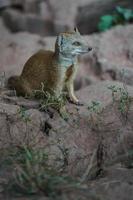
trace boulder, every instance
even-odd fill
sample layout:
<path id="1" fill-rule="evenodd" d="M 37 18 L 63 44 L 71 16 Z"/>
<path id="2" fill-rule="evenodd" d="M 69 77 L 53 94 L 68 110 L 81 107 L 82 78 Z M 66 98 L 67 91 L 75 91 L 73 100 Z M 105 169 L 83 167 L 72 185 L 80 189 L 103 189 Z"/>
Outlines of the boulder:
<path id="1" fill-rule="evenodd" d="M 4 22 L 6 25 L 12 32 L 25 31 L 38 34 L 41 35 L 54 35 L 54 25 L 51 19 L 47 17 L 47 19 L 44 18 L 44 16 L 33 14 L 23 14 L 22 12 L 18 11 L 15 9 L 6 9 L 3 13 L 3 18 Z"/>
<path id="2" fill-rule="evenodd" d="M 1 0 L 0 3 L 0 8 L 4 8 L 4 7 L 12 5 L 10 4 L 10 0 Z"/>
<path id="3" fill-rule="evenodd" d="M 103 177 L 98 180 L 94 183 L 92 183 L 91 188 L 94 193 L 97 194 L 97 199 L 101 200 L 104 199 L 113 200 L 117 200 L 118 198 L 122 200 L 132 200 L 133 189 L 132 184 L 133 171 L 132 169 L 128 169 L 121 167 L 118 165 L 113 167 L 112 167 L 107 170 Z"/>
<path id="4" fill-rule="evenodd" d="M 88 2 L 88 0 L 81 0 L 83 1 L 77 0 L 66 0 L 68 1 L 62 0 L 49 0 L 49 4 L 52 10 L 54 18 L 55 29 L 56 33 L 58 33 L 62 31 L 71 30 L 75 27 L 75 19 L 76 13 L 78 6 L 81 6 L 86 5 L 84 4 Z"/>
<path id="5" fill-rule="evenodd" d="M 20 0 L 1 0 L 0 3 L 0 7 L 1 9 L 11 6 L 21 6 L 21 2 L 23 1 Z"/>
<path id="6" fill-rule="evenodd" d="M 107 0 L 90 0 L 85 4 L 87 5 L 79 6 L 78 9 L 77 13 L 76 22 L 77 26 L 81 32 L 81 33 L 86 34 L 88 34 L 99 31 L 98 30 L 98 24 L 101 16 L 113 13 L 116 6 L 121 6 L 126 8 L 133 9 L 133 2 L 129 0 L 125 1 L 126 0 L 114 0 L 116 1 L 111 0 L 105 1 Z"/>
<path id="7" fill-rule="evenodd" d="M 105 169 L 113 163 L 123 163 L 126 165 L 126 160 L 132 147 L 133 141 L 132 135 L 133 111 L 132 100 L 130 103 L 129 109 L 125 111 L 125 116 L 119 109 L 119 101 L 114 104 L 112 99 L 111 92 L 107 87 L 115 85 L 118 88 L 123 88 L 123 84 L 111 81 L 105 81 L 85 88 L 76 93 L 78 97 L 84 102 L 84 106 L 80 107 L 70 104 L 66 104 L 68 119 L 67 121 L 60 117 L 58 113 L 52 110 L 52 114 L 38 111 L 39 103 L 19 97 L 9 98 L 8 96 L 1 94 L 0 99 L 0 123 L 1 135 L 0 146 L 4 148 L 16 145 L 26 144 L 29 142 L 29 146 L 35 145 L 35 147 L 41 147 L 45 148 L 48 153 L 49 151 L 51 162 L 55 162 L 55 166 L 64 166 L 67 171 L 70 175 L 79 177 L 83 175 L 92 157 L 94 156 L 94 165 L 92 165 L 94 175 L 98 170 Z M 126 87 L 128 97 L 133 98 L 133 91 L 132 87 Z M 99 102 L 98 105 L 91 108 L 93 102 Z M 25 107 L 25 111 L 21 110 Z M 54 160 L 58 160 L 57 164 Z M 65 154 L 62 152 L 68 152 Z"/>
<path id="8" fill-rule="evenodd" d="M 44 148 L 49 157 L 49 162 L 54 168 L 61 169 L 66 173 L 72 177 L 78 177 L 81 183 L 87 181 L 90 186 L 82 185 L 77 189 L 70 190 L 67 191 L 68 199 L 72 199 L 78 195 L 83 199 L 88 200 L 88 198 L 101 200 L 109 196 L 109 200 L 116 200 L 118 196 L 125 200 L 126 198 L 129 200 L 133 198 L 123 191 L 133 192 L 132 187 L 132 170 L 129 170 L 133 163 L 132 157 L 133 138 L 132 133 L 133 125 L 133 88 L 129 86 L 126 87 L 126 91 L 129 97 L 131 98 L 130 105 L 123 115 L 119 108 L 121 96 L 117 95 L 117 101 L 114 102 L 112 94 L 108 87 L 114 86 L 117 88 L 123 88 L 123 84 L 115 81 L 104 81 L 85 88 L 76 93 L 78 97 L 84 102 L 84 106 L 80 107 L 67 103 L 66 107 L 68 117 L 67 121 L 60 116 L 58 112 L 52 109 L 50 112 L 40 111 L 39 108 L 39 103 L 19 97 L 7 96 L 6 93 L 1 91 L 0 100 L 0 149 L 3 150 L 7 148 L 20 147 L 24 145 L 27 145 L 34 148 Z M 94 104 L 94 102 L 98 102 L 98 104 Z"/>
<path id="9" fill-rule="evenodd" d="M 90 36 L 86 36 L 86 40 L 88 40 L 88 43 L 93 47 L 93 51 L 91 55 L 86 56 L 86 68 L 91 70 L 89 71 L 94 74 L 100 78 L 101 80 L 110 79 L 114 80 L 118 80 L 130 85 L 133 85 L 133 35 L 133 27 L 132 25 L 128 25 L 126 26 L 118 26 L 113 29 L 99 35 L 99 34 L 94 35 Z"/>
<path id="10" fill-rule="evenodd" d="M 32 55 L 36 52 L 41 49 L 46 49 L 48 48 L 52 50 L 54 47 L 54 38 L 51 43 L 51 39 L 48 39 L 48 43 L 46 43 L 45 38 L 43 38 L 39 36 L 34 34 L 30 34 L 25 32 L 16 34 L 12 34 L 7 30 L 2 22 L 1 20 L 0 23 L 0 30 L 1 28 L 0 37 L 0 61 L 1 59 L 0 66 L 0 73 L 2 76 L 4 72 L 6 81 L 8 77 L 12 75 L 19 75 L 21 72 L 25 63 L 31 55 Z"/>
<path id="11" fill-rule="evenodd" d="M 23 1 L 22 2 L 22 7 L 24 12 L 27 13 L 33 13 L 39 16 L 42 16 L 44 20 L 45 18 L 45 20 L 48 19 L 46 20 L 50 19 L 48 20 L 52 19 L 53 21 L 53 15 L 51 7 L 49 3 L 49 1 L 43 1 L 29 0 L 25 0 Z"/>

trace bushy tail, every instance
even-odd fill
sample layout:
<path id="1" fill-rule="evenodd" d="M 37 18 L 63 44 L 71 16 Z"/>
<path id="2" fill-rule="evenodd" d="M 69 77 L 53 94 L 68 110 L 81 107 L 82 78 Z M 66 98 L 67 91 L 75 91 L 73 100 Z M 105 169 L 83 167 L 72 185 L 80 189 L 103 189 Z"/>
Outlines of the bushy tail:
<path id="1" fill-rule="evenodd" d="M 29 85 L 27 81 L 25 80 L 20 76 L 13 76 L 9 78 L 8 81 L 7 85 L 9 89 L 15 90 L 17 95 L 17 96 L 21 96 L 30 95 L 32 94 L 32 90 L 31 90 Z"/>
<path id="2" fill-rule="evenodd" d="M 18 96 L 22 95 L 23 97 L 24 93 L 20 78 L 19 76 L 13 76 L 9 78 L 7 84 L 8 88 L 14 90 L 15 90 L 15 91 Z"/>
<path id="3" fill-rule="evenodd" d="M 17 90 L 17 86 L 19 85 L 19 80 L 20 82 L 19 77 L 20 76 L 13 76 L 9 78 L 7 84 L 8 88 Z"/>

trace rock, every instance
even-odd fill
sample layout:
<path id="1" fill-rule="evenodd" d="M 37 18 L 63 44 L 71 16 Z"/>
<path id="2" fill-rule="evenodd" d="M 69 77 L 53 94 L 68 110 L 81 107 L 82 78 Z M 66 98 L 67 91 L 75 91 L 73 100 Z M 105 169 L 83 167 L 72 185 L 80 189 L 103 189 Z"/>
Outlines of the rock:
<path id="1" fill-rule="evenodd" d="M 1 28 L 1 31 L 0 31 L 0 39 L 2 39 L 3 38 L 4 39 L 4 37 L 6 37 L 9 36 L 10 33 L 9 30 L 6 28 L 5 24 L 3 22 L 2 18 L 0 18 L 0 28 Z M 3 37 L 3 36 L 5 36 Z"/>
<path id="2" fill-rule="evenodd" d="M 87 5 L 79 6 L 78 9 L 77 13 L 76 22 L 77 26 L 81 32 L 81 33 L 85 34 L 89 34 L 98 31 L 98 28 L 97 28 L 99 21 L 100 17 L 107 14 L 111 14 L 114 10 L 116 6 L 120 6 L 125 7 L 131 9 L 133 9 L 133 2 L 132 2 L 129 0 L 126 1 L 122 0 L 115 0 L 117 1 L 110 0 L 106 1 L 106 0 L 90 0 L 85 4 Z"/>
<path id="3" fill-rule="evenodd" d="M 116 167 L 109 168 L 104 176 L 105 177 L 100 178 L 95 181 L 89 181 L 87 187 L 83 185 L 77 189 L 71 189 L 63 192 L 62 196 L 61 194 L 62 200 L 64 197 L 70 200 L 77 199 L 80 197 L 81 200 L 90 200 L 88 199 L 95 200 L 100 200 L 104 199 L 113 200 L 117 200 L 118 198 L 122 200 L 132 200 L 133 189 L 132 184 L 133 170 L 131 169 L 121 168 L 118 166 L 114 166 Z M 12 199 L 17 200 L 29 200 L 29 197 L 24 196 L 26 197 L 22 198 L 24 197 L 15 197 Z M 50 198 L 43 196 L 45 197 L 40 197 L 38 194 L 37 199 L 40 200 L 50 200 Z M 6 196 L 6 200 L 10 200 L 10 197 Z M 1 199 L 5 199 L 2 194 L 1 196 L 0 194 Z"/>
<path id="4" fill-rule="evenodd" d="M 53 35 L 54 33 L 54 27 L 53 22 L 49 19 L 44 19 L 42 16 L 38 16 L 34 14 L 27 14 L 23 15 L 22 12 L 18 11 L 17 11 L 14 9 L 6 9 L 3 13 L 3 19 L 6 25 L 12 32 L 25 31 L 26 31 L 34 33 L 38 33 L 40 35 Z"/>
<path id="5" fill-rule="evenodd" d="M 108 88 L 109 86 L 114 85 L 118 87 L 123 87 L 122 84 L 113 82 L 105 82 L 93 85 L 82 90 L 78 92 L 79 99 L 84 101 L 86 106 L 79 108 L 77 114 L 76 113 L 71 106 L 68 107 L 68 111 L 71 113 L 70 120 L 65 124 L 59 120 L 55 118 L 48 120 L 48 123 L 55 129 L 53 133 L 51 128 L 49 135 L 54 138 L 55 142 L 57 138 L 60 139 L 60 144 L 64 144 L 65 148 L 69 149 L 69 153 L 68 160 L 69 165 L 68 168 L 71 174 L 76 175 L 76 171 L 78 172 L 77 175 L 82 174 L 85 169 L 83 166 L 87 166 L 87 160 L 82 158 L 84 157 L 91 158 L 96 149 L 98 149 L 97 159 L 101 160 L 96 163 L 103 169 L 112 163 L 122 162 L 123 164 L 125 159 L 126 153 L 132 149 L 132 143 L 133 139 L 131 135 L 132 131 L 132 124 L 133 122 L 132 117 L 133 107 L 131 106 L 128 112 L 128 122 L 126 123 L 124 122 L 124 118 L 122 118 L 121 114 L 116 106 L 112 104 L 112 98 L 111 93 Z M 94 110 L 94 121 L 89 119 L 89 113 L 86 108 L 93 102 L 91 101 L 96 101 L 100 102 L 100 107 L 105 109 L 97 116 Z M 132 87 L 128 87 L 129 96 L 133 97 L 133 92 Z M 56 129 L 60 130 L 58 131 L 56 136 Z M 80 162 L 80 157 L 82 160 L 82 165 Z M 123 157 L 119 156 L 123 154 Z M 63 129 L 61 128 L 63 124 Z"/>
<path id="6" fill-rule="evenodd" d="M 3 10 L 2 14 L 4 21 L 6 25 L 12 32 L 25 31 L 26 31 L 39 34 L 42 35 L 53 35 L 55 34 L 54 27 L 54 23 L 53 19 L 54 19 L 50 6 L 48 2 L 32 0 L 16 1 L 17 0 L 8 1 L 9 2 L 1 3 L 2 8 L 3 6 L 5 7 L 8 5 L 7 9 Z M 10 4 L 11 8 L 9 6 Z M 15 7 L 16 5 L 17 7 L 17 8 Z"/>
<path id="7" fill-rule="evenodd" d="M 122 168 L 119 166 L 115 166 L 113 167 L 108 169 L 106 175 L 91 185 L 92 191 L 97 195 L 99 199 L 117 200 L 118 198 L 122 200 L 132 200 L 133 189 L 132 184 L 133 170 L 131 169 Z"/>
<path id="8" fill-rule="evenodd" d="M 38 50 L 44 46 L 37 41 L 40 41 L 40 37 L 35 35 L 31 35 L 27 33 L 21 33 L 18 35 L 10 35 L 7 37 L 1 38 L 0 47 L 2 49 L 1 54 L 0 73 L 6 72 L 5 73 L 6 78 L 7 78 L 12 75 L 16 74 L 20 74 L 25 63 L 28 58 L 34 53 Z"/>
<path id="9" fill-rule="evenodd" d="M 39 8 L 38 7 L 38 6 L 40 2 L 39 2 L 35 0 L 24 0 L 22 3 L 23 10 L 28 13 L 37 13 Z"/>
<path id="10" fill-rule="evenodd" d="M 21 14 L 22 13 L 14 9 L 6 9 L 3 13 L 3 20 L 8 29 L 12 31 L 13 32 L 22 31 L 26 30 L 25 29 L 26 24 L 25 17 Z"/>
<path id="11" fill-rule="evenodd" d="M 133 110 L 132 102 L 128 114 L 128 121 L 126 121 L 124 117 L 120 112 L 117 104 L 113 104 L 111 93 L 108 87 L 114 85 L 117 87 L 123 87 L 122 83 L 111 82 L 113 81 L 108 82 L 104 82 L 93 85 L 82 90 L 77 93 L 81 100 L 85 102 L 84 107 L 78 107 L 71 104 L 67 104 L 67 110 L 69 117 L 67 121 L 60 117 L 58 113 L 54 111 L 52 116 L 47 113 L 38 111 L 37 107 L 32 108 L 30 105 L 38 105 L 26 100 L 19 98 L 8 101 L 5 96 L 1 96 L 0 111 L 0 122 L 1 135 L 0 146 L 4 148 L 13 145 L 19 145 L 29 141 L 30 145 L 34 142 L 37 146 L 35 147 L 43 146 L 50 155 L 50 159 L 53 164 L 58 167 L 64 166 L 68 173 L 74 176 L 82 176 L 84 173 L 93 155 L 96 163 L 96 164 L 92 172 L 90 172 L 90 177 L 95 174 L 97 170 L 106 168 L 112 164 L 110 163 L 122 163 L 126 165 L 127 156 L 131 149 L 133 140 L 132 136 Z M 100 114 L 88 110 L 87 108 L 93 101 L 100 102 L 98 109 L 99 109 Z M 128 95 L 133 98 L 133 91 L 132 87 L 127 87 Z M 24 112 L 21 107 L 26 107 Z M 55 161 L 56 156 L 58 161 L 56 163 Z M 29 136 L 29 140 L 24 140 Z M 25 135 L 28 131 L 28 136 Z"/>
<path id="12" fill-rule="evenodd" d="M 98 180 L 88 182 L 89 186 L 89 190 L 85 187 L 75 191 L 73 190 L 67 193 L 71 198 L 75 195 L 79 194 L 78 196 L 82 194 L 85 200 L 89 198 L 96 200 L 98 198 L 101 200 L 105 198 L 109 195 L 109 200 L 115 200 L 118 196 L 124 199 L 128 194 L 124 193 L 124 197 L 122 197 L 121 188 L 123 192 L 128 189 L 132 194 L 132 178 L 127 174 L 129 173 L 132 177 L 132 170 L 126 169 L 132 166 L 132 155 L 129 153 L 132 151 L 133 139 L 132 133 L 133 115 L 133 103 L 132 100 L 127 115 L 127 121 L 121 113 L 119 109 L 119 98 L 117 102 L 113 103 L 111 91 L 107 87 L 114 85 L 118 88 L 123 87 L 122 83 L 111 81 L 103 81 L 103 82 L 95 84 L 77 92 L 77 96 L 86 103 L 84 106 L 80 107 L 68 103 L 66 106 L 69 117 L 66 122 L 57 112 L 53 110 L 53 115 L 52 116 L 45 112 L 40 112 L 37 108 L 27 107 L 24 105 L 30 105 L 31 100 L 26 100 L 19 97 L 12 101 L 7 101 L 8 97 L 5 100 L 5 95 L 0 96 L 0 144 L 0 148 L 4 149 L 5 148 L 27 144 L 36 148 L 45 148 L 45 149 L 49 156 L 50 162 L 54 167 L 65 170 L 65 172 L 73 177 L 77 177 L 84 182 L 84 180 L 90 180 L 95 178 L 99 175 L 101 175 Z M 100 102 L 100 107 L 98 109 L 90 110 L 87 107 L 95 101 Z M 133 88 L 128 85 L 126 89 L 129 95 L 133 100 Z M 114 170 L 110 168 L 114 165 Z M 22 110 L 24 106 L 26 110 Z M 104 174 L 100 174 L 103 170 Z M 124 169 L 123 171 L 120 167 Z"/>
<path id="13" fill-rule="evenodd" d="M 101 34 L 94 34 L 90 36 L 84 36 L 84 38 L 88 44 L 88 46 L 90 46 L 94 49 L 90 53 L 83 56 L 82 60 L 77 77 L 77 79 L 75 83 L 75 89 L 79 89 L 86 86 L 101 80 L 117 80 L 123 82 L 124 84 L 133 85 L 133 35 L 133 27 L 132 25 L 128 25 L 126 26 L 118 26 L 113 29 Z"/>
<path id="14" fill-rule="evenodd" d="M 45 1 L 41 0 L 37 1 L 38 0 L 6 0 L 4 1 L 2 0 L 0 4 L 1 8 L 9 7 L 13 8 L 12 15 L 10 12 L 10 16 L 6 22 L 6 23 L 11 30 L 15 30 L 15 24 L 16 26 L 17 31 L 25 30 L 28 31 L 32 31 L 40 34 L 40 32 L 45 35 L 44 30 L 44 26 L 45 26 L 49 25 L 46 23 L 52 24 L 49 28 L 52 26 L 52 33 L 50 28 L 49 33 L 49 35 L 55 35 L 62 31 L 72 30 L 76 26 L 80 29 L 81 33 L 86 34 L 91 33 L 97 31 L 97 25 L 101 16 L 107 14 L 112 13 L 115 8 L 118 5 L 129 8 L 133 8 L 133 3 L 129 0 L 126 1 L 122 0 L 118 0 L 114 2 L 113 0 L 106 1 L 100 0 L 66 0 L 68 1 L 62 0 L 49 0 Z M 23 21 L 24 20 L 27 25 L 27 21 L 29 18 L 28 14 L 33 14 L 34 16 L 36 31 L 35 30 L 35 28 L 34 28 L 30 30 L 24 26 Z M 14 18 L 15 14 L 13 14 L 14 11 L 18 12 L 21 11 L 21 13 L 17 14 L 19 19 L 23 19 L 22 21 Z M 38 28 L 38 17 L 40 21 L 41 20 L 42 31 L 41 29 L 40 27 Z M 14 20 L 10 20 L 13 18 Z M 44 25 L 42 23 L 43 21 Z M 37 31 L 39 29 L 38 33 Z M 7 11 L 6 14 L 7 16 Z M 7 22 L 9 21 L 10 23 Z"/>
<path id="15" fill-rule="evenodd" d="M 36 146 L 40 147 L 44 147 L 46 145 L 47 141 L 40 129 L 41 125 L 48 118 L 47 114 L 41 113 L 37 110 L 33 109 L 25 110 L 27 111 L 23 110 L 21 106 L 13 105 L 5 103 L 0 103 L 0 121 L 1 135 L 0 148 L 4 149 L 14 147 L 17 145 L 22 145 L 26 144 L 26 145 L 31 141 L 33 141 L 29 144 L 33 147 Z"/>
<path id="16" fill-rule="evenodd" d="M 1 0 L 0 3 L 0 8 L 3 8 L 7 6 L 10 6 L 11 3 L 10 0 Z"/>
<path id="17" fill-rule="evenodd" d="M 47 48 L 52 49 L 54 48 L 54 39 L 52 43 L 50 38 L 49 40 L 48 38 L 48 45 L 45 41 L 45 39 L 39 36 L 34 34 L 24 33 L 13 34 L 9 33 L 2 23 L 2 21 L 0 21 L 0 29 L 2 30 L 0 33 L 0 61 L 1 59 L 0 66 L 0 73 L 2 76 L 5 71 L 5 78 L 7 79 L 9 76 L 14 75 L 19 75 L 21 72 L 25 63 L 31 55 L 32 55 L 39 50 L 43 48 L 43 49 Z"/>
<path id="18" fill-rule="evenodd" d="M 44 36 L 50 36 L 54 35 L 55 31 L 54 30 L 54 26 L 53 22 L 49 19 L 45 19 L 44 21 L 44 19 L 41 15 L 40 18 L 38 15 L 38 17 L 35 15 L 27 15 L 27 18 L 25 19 L 26 23 L 26 31 L 33 33 L 34 33 Z M 36 23 L 36 28 L 35 26 Z"/>
<path id="19" fill-rule="evenodd" d="M 42 29 L 44 28 L 45 22 L 46 21 L 47 21 L 52 24 L 54 24 L 54 29 L 52 34 L 55 35 L 56 34 L 62 31 L 71 30 L 75 27 L 75 18 L 78 5 L 79 6 L 81 6 L 88 2 L 86 1 L 88 0 L 83 0 L 82 2 L 79 0 L 78 1 L 74 0 L 67 2 L 63 0 L 54 1 L 52 0 L 45 1 L 27 0 L 21 1 L 17 4 L 17 1 L 12 1 L 10 0 L 10 5 L 14 5 L 19 5 L 21 11 L 24 11 L 22 12 L 17 14 L 18 16 L 15 22 L 10 19 L 14 18 L 14 14 L 13 12 L 18 12 L 20 11 L 15 8 L 10 14 L 10 17 L 6 20 L 5 21 L 8 26 L 11 30 L 11 31 L 15 29 L 11 28 L 17 26 L 17 31 L 19 31 L 23 30 L 23 26 L 24 26 L 20 19 L 19 22 L 17 19 L 19 18 L 27 20 L 28 17 L 27 14 L 31 13 L 35 15 L 34 18 L 37 19 L 39 18 L 44 20 L 44 25 L 42 25 Z M 38 25 L 38 24 L 35 19 L 36 28 Z M 10 23 L 7 22 L 10 20 Z M 6 10 L 6 14 L 7 16 L 7 12 Z M 35 31 L 38 33 L 41 33 L 39 32 Z M 25 30 L 29 31 L 28 29 Z M 24 22 L 27 23 L 27 22 L 28 21 Z M 4 18 L 5 20 L 5 15 Z M 33 32 L 34 34 L 34 29 Z M 51 36 L 51 33 L 49 33 L 50 34 Z M 71 3 L 71 7 L 70 5 Z M 20 15 L 21 13 L 21 17 Z"/>
<path id="20" fill-rule="evenodd" d="M 41 3 L 40 1 L 39 8 L 39 13 L 46 21 L 46 19 L 49 20 L 53 20 L 54 14 L 52 13 L 52 9 L 49 3 L 47 1 L 47 3 L 42 1 Z"/>
<path id="21" fill-rule="evenodd" d="M 1 0 L 0 3 L 0 8 L 2 8 L 2 9 L 6 7 L 13 6 L 20 6 L 22 1 L 20 0 Z"/>
<path id="22" fill-rule="evenodd" d="M 49 1 L 43 1 L 29 0 L 25 0 L 22 2 L 23 10 L 24 12 L 28 13 L 32 13 L 42 17 L 45 20 L 53 20 L 53 15 L 52 10 L 50 6 Z"/>
<path id="23" fill-rule="evenodd" d="M 128 25 L 126 26 L 119 26 L 102 34 L 98 35 L 90 36 L 85 39 L 89 41 L 88 42 L 93 48 L 94 49 L 91 56 L 86 56 L 86 58 L 88 62 L 88 69 L 90 66 L 90 71 L 101 79 L 101 80 L 108 79 L 118 80 L 130 85 L 133 85 L 133 68 L 132 70 L 133 65 L 132 61 L 133 49 L 133 39 L 132 35 L 133 31 L 133 27 L 132 25 Z"/>

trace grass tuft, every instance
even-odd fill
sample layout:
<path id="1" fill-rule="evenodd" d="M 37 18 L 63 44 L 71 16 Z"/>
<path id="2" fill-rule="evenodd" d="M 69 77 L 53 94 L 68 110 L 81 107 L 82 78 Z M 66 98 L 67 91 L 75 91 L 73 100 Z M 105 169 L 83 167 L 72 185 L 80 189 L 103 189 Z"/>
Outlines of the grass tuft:
<path id="1" fill-rule="evenodd" d="M 132 98 L 130 97 L 126 87 L 119 87 L 115 85 L 112 85 L 108 87 L 109 91 L 110 89 L 112 93 L 112 99 L 114 104 L 117 104 L 117 108 L 118 110 L 125 119 L 127 121 L 128 114 L 132 100 Z"/>
<path id="2" fill-rule="evenodd" d="M 30 148 L 26 146 L 22 146 L 22 147 L 12 149 L 11 151 L 8 151 L 8 156 L 3 155 L 3 160 L 2 165 L 7 166 L 12 166 L 12 175 L 9 179 L 8 183 L 5 187 L 7 192 L 12 194 L 31 195 L 37 195 L 42 194 L 44 195 L 52 198 L 61 194 L 64 190 L 68 188 L 72 188 L 78 186 L 78 182 L 75 181 L 71 178 L 67 176 L 62 174 L 55 169 L 49 165 L 49 160 L 48 156 L 43 149 L 36 149 Z"/>

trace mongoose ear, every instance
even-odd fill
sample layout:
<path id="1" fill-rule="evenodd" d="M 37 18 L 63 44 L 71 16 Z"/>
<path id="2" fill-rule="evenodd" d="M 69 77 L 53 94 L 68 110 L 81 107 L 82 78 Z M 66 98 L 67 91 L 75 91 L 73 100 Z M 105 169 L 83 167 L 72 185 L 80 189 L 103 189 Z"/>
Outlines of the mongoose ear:
<path id="1" fill-rule="evenodd" d="M 76 28 L 75 26 L 74 31 L 79 34 L 81 33 L 79 32 L 77 27 Z"/>
<path id="2" fill-rule="evenodd" d="M 58 46 L 61 46 L 63 41 L 63 36 L 61 35 L 60 34 L 57 38 L 57 42 Z"/>

